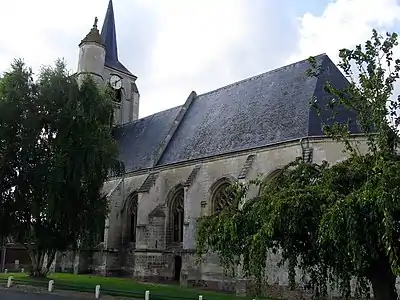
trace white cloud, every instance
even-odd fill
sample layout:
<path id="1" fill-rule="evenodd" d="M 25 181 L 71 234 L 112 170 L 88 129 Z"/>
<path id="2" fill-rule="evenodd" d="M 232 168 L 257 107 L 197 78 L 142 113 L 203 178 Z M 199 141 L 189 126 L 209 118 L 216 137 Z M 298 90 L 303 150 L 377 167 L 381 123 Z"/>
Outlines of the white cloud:
<path id="1" fill-rule="evenodd" d="M 309 13 L 304 14 L 300 19 L 300 37 L 296 51 L 288 60 L 288 64 L 308 57 L 322 53 L 326 53 L 330 56 L 332 60 L 337 61 L 338 57 L 338 50 L 342 48 L 352 48 L 359 43 L 363 43 L 371 37 L 373 27 L 383 31 L 390 31 L 396 22 L 400 21 L 400 6 L 397 0 L 336 0 L 328 5 L 320 16 L 315 16 Z"/>
<path id="2" fill-rule="evenodd" d="M 149 13 L 154 16 L 157 35 L 153 41 L 152 50 L 141 59 L 150 61 L 146 64 L 151 70 L 141 70 L 147 74 L 144 78 L 132 63 L 136 58 L 120 56 L 120 60 L 135 74 L 139 76 L 138 85 L 142 96 L 140 114 L 143 116 L 184 102 L 193 87 L 184 85 L 184 80 L 199 73 L 210 66 L 214 66 L 224 72 L 229 73 L 229 62 L 225 61 L 226 53 L 241 41 L 246 33 L 245 0 L 203 0 L 199 1 L 177 0 L 114 0 L 114 8 L 120 51 L 125 42 L 120 35 L 125 29 L 125 36 L 129 28 L 141 26 L 132 15 L 135 11 L 133 6 L 142 7 Z M 42 64 L 50 64 L 60 57 L 65 58 L 72 72 L 76 69 L 78 53 L 78 44 L 91 27 L 95 16 L 98 16 L 101 25 L 109 0 L 73 0 L 65 1 L 43 0 L 0 0 L 0 28 L 3 28 L 0 38 L 0 73 L 6 70 L 13 58 L 22 57 L 36 72 Z M 135 56 L 135 48 L 125 52 Z M 147 35 L 146 28 L 143 28 L 143 35 Z"/>
<path id="3" fill-rule="evenodd" d="M 240 0 L 205 0 L 196 2 L 184 0 L 171 0 L 169 1 L 155 1 L 154 11 L 158 16 L 160 27 L 152 55 L 153 71 L 156 80 L 162 80 L 186 76 L 190 73 L 202 71 L 208 65 L 224 60 L 225 53 L 243 38 L 246 32 L 246 24 L 244 16 L 245 4 Z"/>
<path id="4" fill-rule="evenodd" d="M 143 100 L 144 105 L 149 104 L 141 108 L 141 114 L 145 115 L 154 112 L 154 107 L 158 107 L 159 110 L 182 104 L 192 89 L 196 89 L 201 85 L 186 79 L 200 73 L 213 66 L 218 74 L 222 73 L 229 77 L 229 65 L 236 62 L 227 62 L 227 54 L 234 48 L 240 45 L 248 32 L 248 23 L 246 11 L 247 6 L 245 0 L 205 0 L 199 1 L 177 0 L 154 0 L 144 3 L 156 16 L 158 27 L 155 43 L 151 53 L 151 79 L 145 83 L 154 87 L 148 91 L 149 101 Z M 167 99 L 167 101 L 160 101 L 160 99 Z"/>
<path id="5" fill-rule="evenodd" d="M 345 48 L 352 49 L 359 44 L 364 45 L 365 42 L 371 38 L 372 33 L 372 29 L 377 29 L 382 35 L 386 32 L 392 32 L 399 28 L 400 14 L 400 2 L 396 0 L 336 0 L 328 5 L 320 16 L 315 16 L 309 13 L 304 14 L 300 19 L 300 37 L 297 50 L 287 61 L 288 64 L 310 56 L 325 53 L 336 63 L 339 61 L 339 49 Z M 393 98 L 400 94 L 400 82 L 398 81 L 394 86 Z M 394 58 L 400 58 L 400 51 L 399 47 L 394 47 Z M 354 66 L 354 73 L 357 77 L 357 70 Z M 357 82 L 357 78 L 353 78 Z"/>
<path id="6" fill-rule="evenodd" d="M 0 51 L 2 51 L 0 61 L 0 72 L 5 70 L 9 65 L 12 59 L 19 57 L 24 58 L 27 64 L 31 66 L 36 70 L 43 64 L 49 64 L 60 57 L 65 57 L 68 63 L 70 68 L 75 68 L 78 50 L 77 46 L 79 42 L 91 27 L 95 16 L 103 16 L 107 5 L 108 0 L 71 0 L 67 1 L 39 0 L 32 1 L 28 0 L 16 0 L 10 1 L 4 0 L 0 0 L 0 28 L 2 28 L 0 36 Z M 58 43 L 62 42 L 71 42 L 71 38 L 74 43 L 75 47 L 71 49 L 62 49 Z"/>
<path id="7" fill-rule="evenodd" d="M 183 103 L 191 91 L 204 92 L 250 75 L 254 72 L 261 72 L 283 64 L 285 56 L 281 48 L 288 44 L 279 44 L 277 31 L 281 31 L 293 40 L 299 37 L 297 45 L 287 62 L 293 62 L 323 52 L 327 53 L 333 60 L 337 60 L 338 48 L 351 47 L 370 38 L 372 28 L 391 29 L 400 18 L 400 7 L 396 0 L 337 0 L 328 4 L 321 15 L 304 14 L 299 20 L 299 36 L 290 28 L 283 28 L 289 19 L 274 26 L 284 14 L 285 5 L 267 6 L 264 1 L 231 0 L 113 0 L 121 62 L 139 77 L 138 86 L 141 93 L 140 115 L 144 116 Z M 41 64 L 50 64 L 59 57 L 65 57 L 70 69 L 75 70 L 78 56 L 78 44 L 91 27 L 95 16 L 98 16 L 101 26 L 109 0 L 73 0 L 65 1 L 43 0 L 0 0 L 0 26 L 3 30 L 0 36 L 0 73 L 6 69 L 14 57 L 22 57 L 36 71 Z M 151 35 L 135 13 L 141 16 L 145 13 L 151 15 L 147 24 L 154 27 Z M 139 28 L 141 40 L 132 40 L 133 28 Z M 262 9 L 265 13 L 254 14 L 254 10 L 258 11 Z M 138 55 L 138 48 L 145 52 Z M 273 57 L 272 62 L 266 57 Z"/>

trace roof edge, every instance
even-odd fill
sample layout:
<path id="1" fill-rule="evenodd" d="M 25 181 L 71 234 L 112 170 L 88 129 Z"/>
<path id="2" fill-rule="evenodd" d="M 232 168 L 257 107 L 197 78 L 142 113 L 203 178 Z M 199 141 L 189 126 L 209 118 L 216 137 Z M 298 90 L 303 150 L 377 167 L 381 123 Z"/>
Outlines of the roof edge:
<path id="1" fill-rule="evenodd" d="M 208 92 L 199 95 L 199 97 L 217 92 L 231 87 L 251 80 L 254 80 L 268 73 L 268 74 L 272 74 L 276 72 L 278 72 L 286 68 L 294 66 L 294 65 L 306 62 L 309 58 L 307 58 L 281 67 L 264 72 L 254 76 L 250 77 L 244 79 L 227 85 Z M 327 57 L 329 58 L 326 53 L 322 53 L 320 54 L 312 57 L 316 58 L 320 58 Z"/>
<path id="2" fill-rule="evenodd" d="M 320 85 L 324 86 L 327 82 L 331 81 L 331 71 L 336 72 L 340 75 L 340 80 L 336 82 L 336 88 L 340 89 L 340 87 L 343 83 L 343 86 L 350 84 L 349 80 L 345 76 L 337 65 L 331 60 L 329 56 L 325 55 L 322 59 L 320 63 L 321 73 L 317 74 L 316 79 L 316 83 L 313 94 L 312 98 L 314 99 L 316 94 L 316 90 Z M 311 116 L 313 112 L 311 104 L 309 108 L 308 119 L 308 126 L 307 131 L 309 135 L 312 134 L 311 126 L 310 122 Z M 321 123 L 322 128 L 324 126 L 323 119 L 320 114 L 318 117 Z M 331 97 L 332 99 L 333 95 L 326 94 L 322 99 L 318 99 L 323 101 L 326 97 Z M 326 104 L 322 104 L 320 108 L 324 108 Z M 346 112 L 349 113 L 349 112 L 346 108 Z M 336 119 L 336 114 L 335 117 Z"/>
<path id="3" fill-rule="evenodd" d="M 233 157 L 239 155 L 246 155 L 249 153 L 257 152 L 275 147 L 284 147 L 288 144 L 295 144 L 296 142 L 300 143 L 301 140 L 307 139 L 312 142 L 327 141 L 333 141 L 332 138 L 325 135 L 317 135 L 313 136 L 309 135 L 304 136 L 299 138 L 290 139 L 276 143 L 272 143 L 265 145 L 257 147 L 253 147 L 240 150 L 233 151 L 226 153 L 215 155 L 211 155 L 193 159 L 181 161 L 140 169 L 131 170 L 126 172 L 122 176 L 136 176 L 149 173 L 150 172 L 160 172 L 167 169 L 172 168 L 184 167 L 185 166 L 200 164 L 210 160 L 218 160 L 224 158 L 228 158 Z M 355 139 L 365 139 L 365 135 L 361 133 L 352 133 L 350 136 Z M 120 176 L 109 176 L 106 181 L 117 180 Z"/>
<path id="4" fill-rule="evenodd" d="M 106 68 L 111 69 L 109 70 L 119 72 L 121 73 L 136 80 L 138 77 L 130 72 L 119 60 L 118 63 L 122 65 L 127 71 L 122 70 L 118 68 L 116 68 L 110 65 L 110 62 L 104 64 Z"/>

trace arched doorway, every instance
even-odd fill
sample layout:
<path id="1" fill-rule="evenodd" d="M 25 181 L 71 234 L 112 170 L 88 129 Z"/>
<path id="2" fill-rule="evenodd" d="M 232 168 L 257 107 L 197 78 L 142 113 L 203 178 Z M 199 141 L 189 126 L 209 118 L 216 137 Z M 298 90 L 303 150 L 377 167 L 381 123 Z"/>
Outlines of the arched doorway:
<path id="1" fill-rule="evenodd" d="M 182 268 L 182 257 L 180 256 L 175 256 L 174 263 L 175 266 L 174 271 L 174 280 L 178 282 L 180 281 L 180 277 Z"/>

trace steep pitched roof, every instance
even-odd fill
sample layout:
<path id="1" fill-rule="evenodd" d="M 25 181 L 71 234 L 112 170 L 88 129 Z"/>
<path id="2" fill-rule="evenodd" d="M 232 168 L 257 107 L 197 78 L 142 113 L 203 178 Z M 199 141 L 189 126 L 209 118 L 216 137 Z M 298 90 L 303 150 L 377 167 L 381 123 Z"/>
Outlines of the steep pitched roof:
<path id="1" fill-rule="evenodd" d="M 328 79 L 336 88 L 343 88 L 348 82 L 326 54 L 317 56 L 317 61 L 324 71 L 318 78 L 307 76 L 306 72 L 310 66 L 307 60 L 302 61 L 268 72 L 259 75 L 198 96 L 193 100 L 188 108 L 164 151 L 158 161 L 158 165 L 164 165 L 266 146 L 272 144 L 310 136 L 323 136 L 321 121 L 314 108 L 310 107 L 309 103 L 314 95 L 322 108 L 331 98 L 322 88 Z M 146 159 L 154 154 L 158 144 L 166 137 L 168 129 L 172 124 L 181 107 L 177 107 L 137 121 L 117 130 L 124 131 L 124 135 L 117 135 L 121 149 L 121 158 L 125 163 L 128 172 L 144 168 L 152 167 L 152 162 Z M 356 118 L 355 113 L 344 109 L 339 109 L 336 121 L 345 121 Z M 355 123 L 350 130 L 355 133 L 359 130 Z M 324 113 L 322 122 L 327 122 L 328 114 Z M 138 131 L 145 133 L 139 136 Z"/>
<path id="2" fill-rule="evenodd" d="M 163 141 L 180 110 L 180 106 L 178 106 L 149 116 L 123 126 L 114 128 L 113 136 L 119 141 L 120 154 L 120 158 L 124 163 L 127 172 L 142 169 L 149 168 L 153 166 L 154 155 L 157 151 L 159 144 Z"/>
<path id="3" fill-rule="evenodd" d="M 109 1 L 109 2 L 102 29 L 101 34 L 106 50 L 105 63 L 106 66 L 127 74 L 131 76 L 135 76 L 118 60 L 118 53 L 116 33 L 114 13 L 112 0 Z"/>

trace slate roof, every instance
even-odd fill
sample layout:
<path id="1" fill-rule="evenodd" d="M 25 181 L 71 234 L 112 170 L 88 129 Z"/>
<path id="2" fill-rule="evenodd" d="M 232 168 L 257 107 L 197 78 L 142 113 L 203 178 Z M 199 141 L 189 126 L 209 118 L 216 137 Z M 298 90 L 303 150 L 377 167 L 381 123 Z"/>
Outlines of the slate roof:
<path id="1" fill-rule="evenodd" d="M 208 93 L 197 96 L 192 102 L 169 142 L 167 147 L 158 161 L 158 165 L 164 165 L 223 154 L 242 150 L 251 149 L 309 136 L 323 136 L 321 121 L 314 108 L 310 107 L 309 103 L 313 96 L 317 97 L 320 108 L 332 98 L 322 89 L 327 79 L 337 88 L 343 88 L 348 82 L 327 55 L 323 54 L 316 57 L 324 72 L 317 78 L 307 76 L 306 72 L 310 66 L 307 59 L 227 86 Z M 166 135 L 181 107 L 176 107 L 136 121 L 115 130 L 115 135 L 120 143 L 120 158 L 124 161 L 127 172 L 152 167 L 152 159 L 159 144 Z M 336 121 L 356 120 L 355 113 L 340 108 Z M 350 130 L 354 133 L 360 132 L 354 122 Z M 322 118 L 327 121 L 326 114 Z"/>
<path id="2" fill-rule="evenodd" d="M 149 116 L 128 124 L 114 129 L 114 137 L 119 141 L 120 155 L 120 159 L 124 162 L 126 171 L 130 171 L 152 167 L 153 161 L 153 156 L 162 140 L 164 139 L 173 123 L 180 110 L 180 106 L 178 106 Z"/>
<path id="3" fill-rule="evenodd" d="M 114 13 L 112 0 L 109 1 L 109 2 L 102 29 L 101 34 L 106 50 L 105 63 L 106 66 L 114 69 L 124 73 L 131 76 L 135 76 L 119 61 L 118 56 L 117 41 L 116 34 Z"/>

